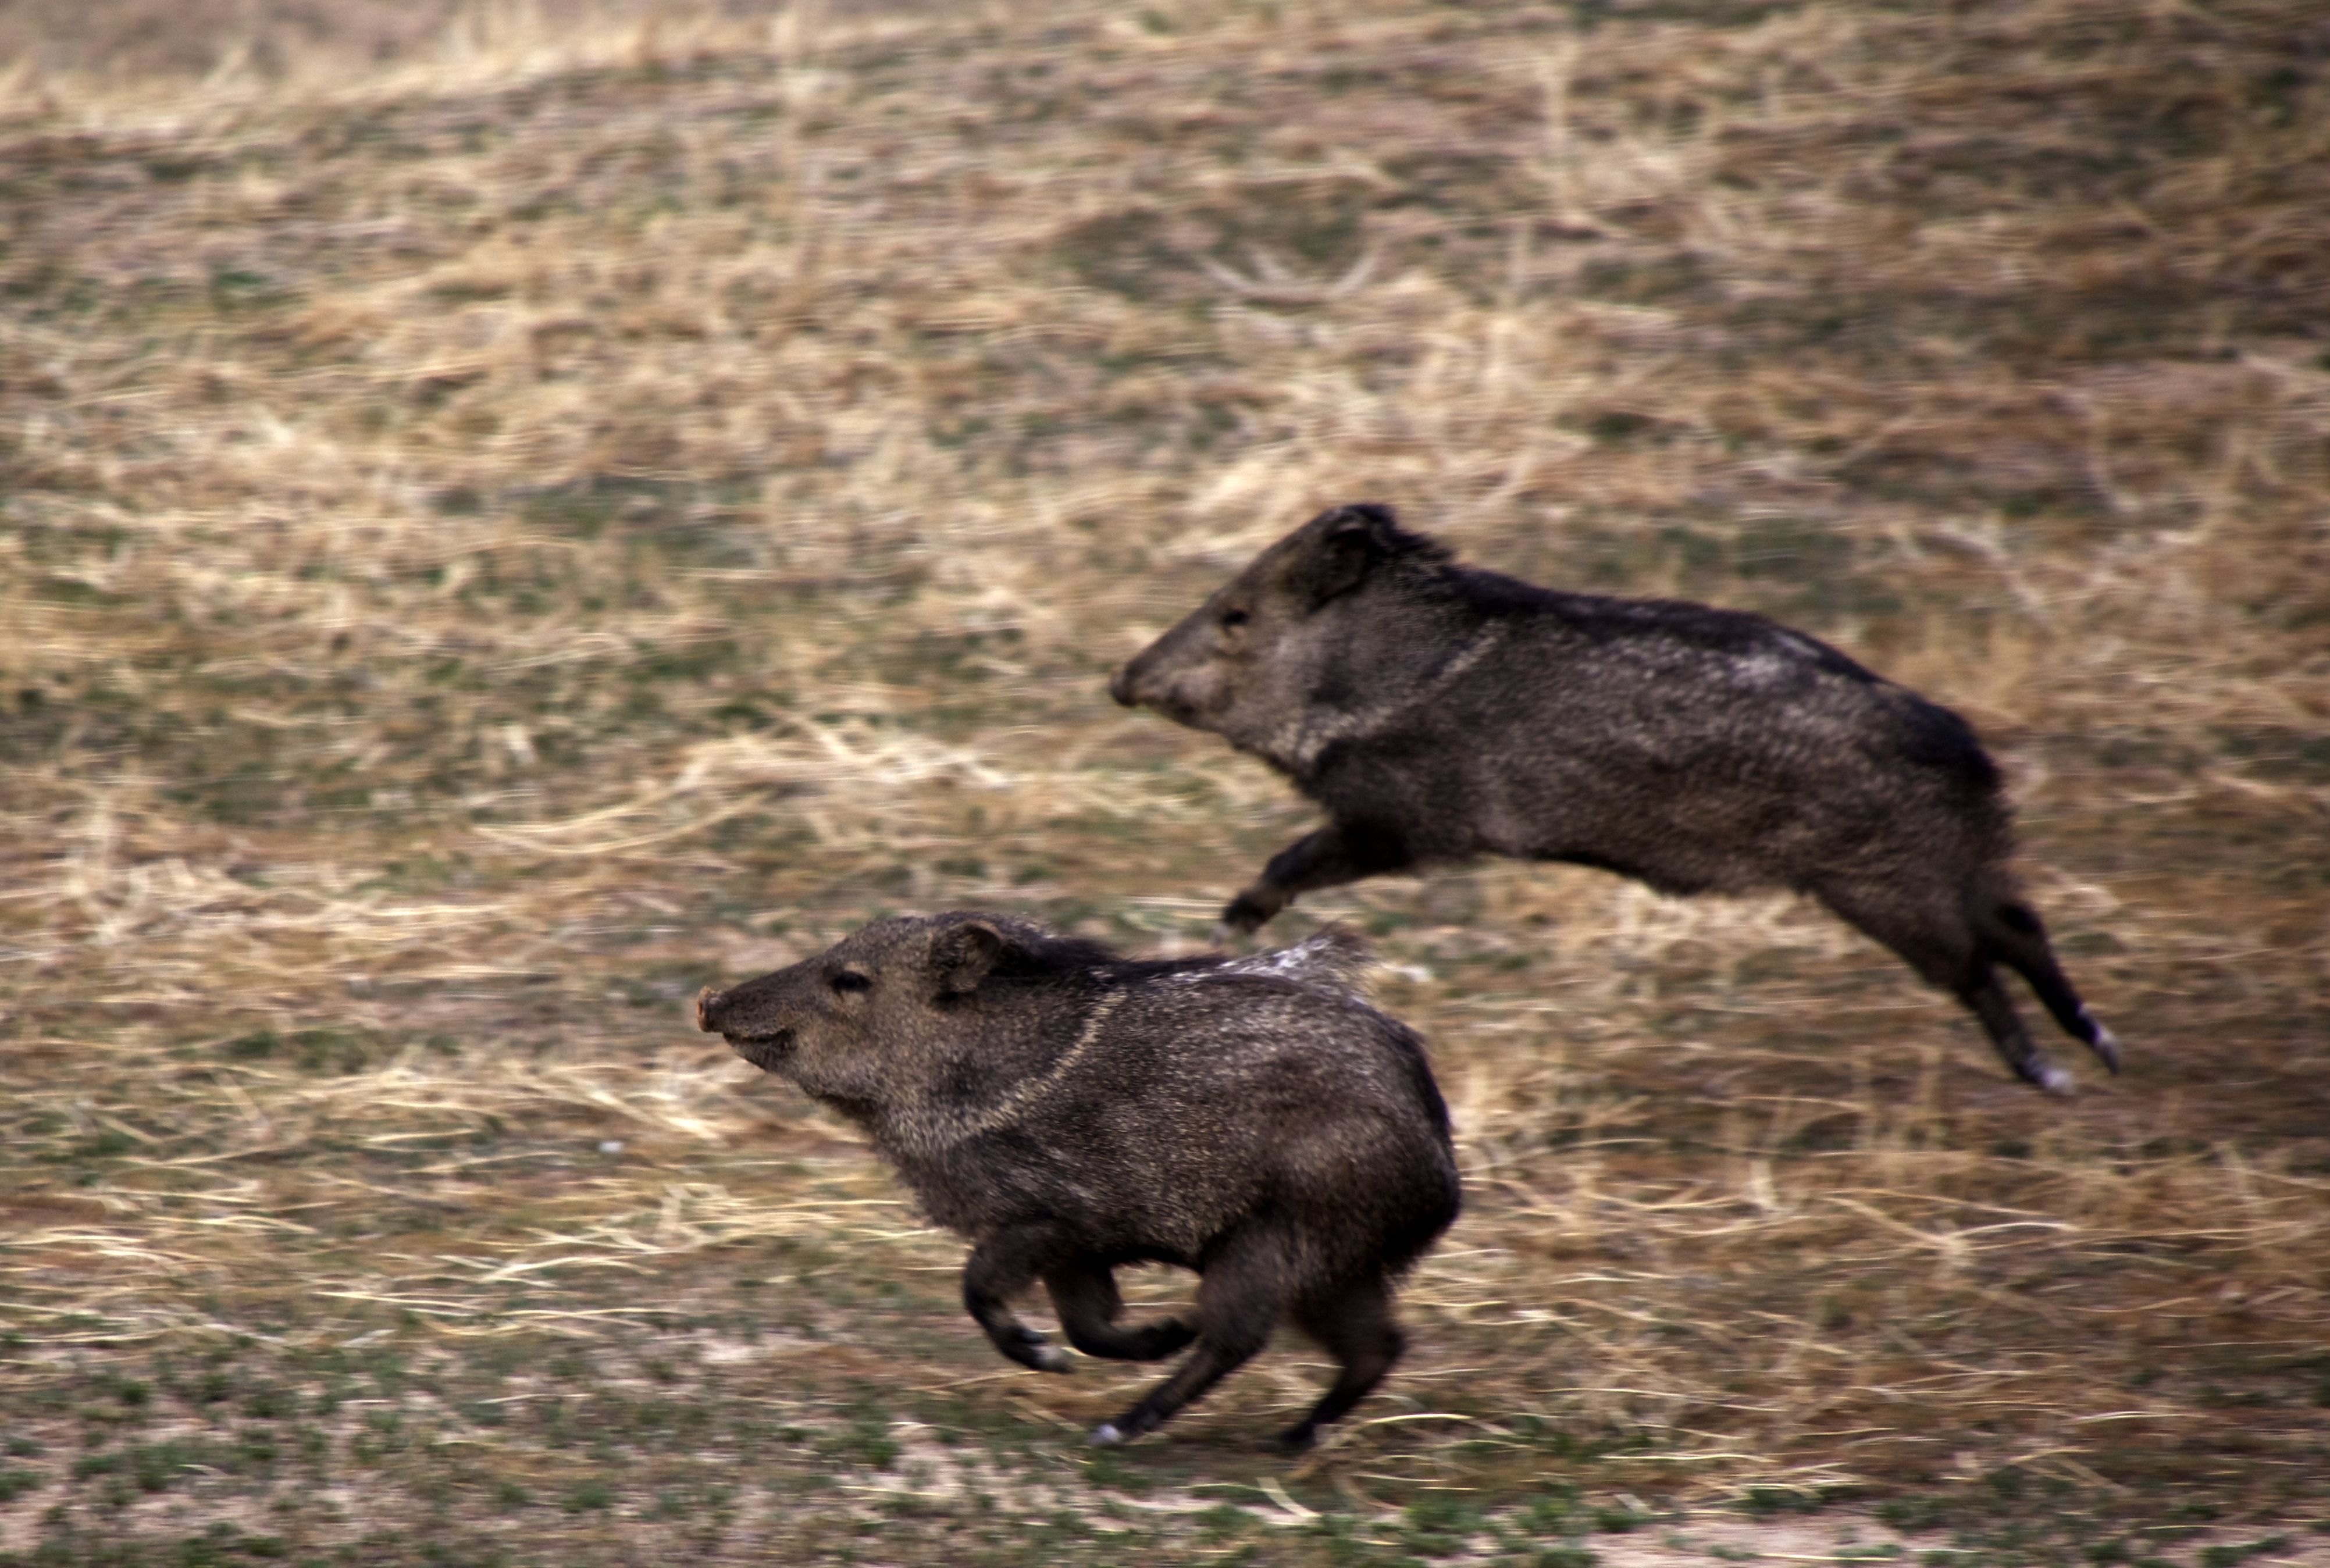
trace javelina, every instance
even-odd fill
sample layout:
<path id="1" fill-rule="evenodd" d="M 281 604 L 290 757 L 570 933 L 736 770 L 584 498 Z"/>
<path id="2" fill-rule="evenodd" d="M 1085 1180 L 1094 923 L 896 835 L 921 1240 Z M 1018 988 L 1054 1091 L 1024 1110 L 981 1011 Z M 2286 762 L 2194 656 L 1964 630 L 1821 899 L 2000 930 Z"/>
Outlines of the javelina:
<path id="1" fill-rule="evenodd" d="M 861 1126 L 935 1221 L 975 1242 L 963 1274 L 964 1305 L 1004 1356 L 1036 1370 L 1066 1371 L 1066 1356 L 1012 1315 L 1009 1298 L 1041 1279 L 1071 1344 L 1089 1355 L 1152 1361 L 1196 1346 L 1172 1375 L 1091 1437 L 1095 1445 L 1122 1442 L 1158 1426 L 1261 1349 L 1280 1320 L 1290 1317 L 1341 1363 L 1337 1382 L 1280 1441 L 1301 1448 L 1373 1388 L 1402 1352 L 1388 1287 L 1454 1221 L 1460 1202 L 1446 1114 L 1417 1036 L 1349 989 L 1364 951 L 1340 933 L 1255 958 L 1135 961 L 1006 916 L 958 912 L 875 922 L 814 959 L 697 999 L 698 1025 Z M 1144 1260 L 1194 1269 L 1202 1276 L 1194 1318 L 1122 1327 L 1114 1268 Z"/>
<path id="2" fill-rule="evenodd" d="M 1228 929 L 1252 931 L 1302 893 L 1419 864 L 1496 854 L 1586 864 L 1636 878 L 1670 895 L 1782 887 L 1810 894 L 1972 1008 L 2014 1073 L 2058 1093 L 2072 1082 L 2032 1043 L 1994 968 L 2002 962 L 2022 975 L 2057 1021 L 2117 1072 L 2120 1053 L 2060 971 L 2041 924 L 2007 871 L 2011 827 L 1997 770 L 1965 722 L 1810 638 L 1754 615 L 1682 602 L 1621 600 L 1554 591 L 1454 563 L 1444 546 L 1398 527 L 1388 507 L 1333 507 L 1280 541 L 1114 675 L 1114 699 L 1215 733 L 1284 773 L 1330 814 L 1330 824 L 1283 850 L 1223 913 Z"/>

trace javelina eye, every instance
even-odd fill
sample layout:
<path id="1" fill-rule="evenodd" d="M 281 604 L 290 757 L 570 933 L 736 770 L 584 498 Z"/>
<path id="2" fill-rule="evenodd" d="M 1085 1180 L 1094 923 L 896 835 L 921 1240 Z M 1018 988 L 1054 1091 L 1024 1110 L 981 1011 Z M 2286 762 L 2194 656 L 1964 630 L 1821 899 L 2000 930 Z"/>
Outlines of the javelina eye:
<path id="1" fill-rule="evenodd" d="M 1226 628 L 1235 628 L 1244 626 L 1249 619 L 1249 614 L 1246 609 L 1232 609 L 1224 611 L 1219 619 L 1219 624 Z"/>
<path id="2" fill-rule="evenodd" d="M 832 978 L 829 983 L 834 991 L 844 993 L 864 992 L 871 987 L 871 980 L 867 975 L 854 971 L 842 971 Z"/>

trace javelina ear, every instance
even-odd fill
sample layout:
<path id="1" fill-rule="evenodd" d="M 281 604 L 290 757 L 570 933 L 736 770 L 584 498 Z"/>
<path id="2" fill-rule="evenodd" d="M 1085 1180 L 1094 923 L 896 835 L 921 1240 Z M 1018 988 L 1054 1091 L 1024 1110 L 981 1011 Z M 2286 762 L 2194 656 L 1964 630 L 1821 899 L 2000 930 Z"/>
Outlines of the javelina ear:
<path id="1" fill-rule="evenodd" d="M 1312 549 L 1293 564 L 1290 585 L 1307 596 L 1312 609 L 1357 587 L 1379 562 L 1393 553 L 1398 532 L 1393 509 L 1378 504 L 1358 504 L 1330 509 L 1312 523 L 1321 528 Z"/>
<path id="2" fill-rule="evenodd" d="M 1005 937 L 991 926 L 974 921 L 945 927 L 933 940 L 930 961 L 941 995 L 963 995 L 973 991 L 998 963 L 1009 945 Z"/>

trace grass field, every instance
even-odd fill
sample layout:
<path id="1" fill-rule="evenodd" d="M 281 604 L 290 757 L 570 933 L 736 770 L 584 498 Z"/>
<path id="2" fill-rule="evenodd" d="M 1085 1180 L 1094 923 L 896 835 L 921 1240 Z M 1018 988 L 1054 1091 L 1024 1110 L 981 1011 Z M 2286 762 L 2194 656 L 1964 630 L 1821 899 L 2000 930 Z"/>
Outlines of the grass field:
<path id="1" fill-rule="evenodd" d="M 1686 1563 L 1766 1557 L 1978 1564 L 2330 1563 L 2330 33 L 2309 0 L 1337 4 L 1289 0 L 599 12 L 313 5 L 27 7 L 0 109 L 0 1563 Z M 690 1027 L 686 1001 L 901 909 L 998 907 L 1155 952 L 1193 947 L 1228 893 L 1312 818 L 1283 784 L 1211 741 L 1109 704 L 1104 675 L 1263 543 L 1326 504 L 1380 498 L 1481 562 L 1558 586 L 1694 597 L 1780 615 L 1968 715 L 2013 779 L 2032 890 L 2130 1067 L 2058 1103 L 2007 1082 L 1970 1020 L 1861 938 L 1792 902 L 1673 902 L 1585 870 L 1485 864 L 1307 899 L 1274 933 L 1345 918 L 1379 939 L 1383 1004 L 1425 1032 L 1457 1119 L 1469 1210 L 1405 1292 L 1412 1357 L 1323 1450 L 1291 1464 L 1262 1446 L 1316 1386 L 1316 1355 L 1284 1344 L 1151 1442 L 1094 1455 L 1078 1440 L 1149 1374 L 1092 1363 L 1049 1379 L 997 1359 L 957 1307 L 958 1242 L 923 1229 L 859 1142 Z"/>

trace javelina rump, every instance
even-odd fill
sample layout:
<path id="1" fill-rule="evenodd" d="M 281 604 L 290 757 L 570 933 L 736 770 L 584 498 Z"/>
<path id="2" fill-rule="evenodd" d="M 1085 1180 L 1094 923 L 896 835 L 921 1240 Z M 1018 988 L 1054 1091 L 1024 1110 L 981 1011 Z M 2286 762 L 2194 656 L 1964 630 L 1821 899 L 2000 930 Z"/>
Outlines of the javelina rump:
<path id="1" fill-rule="evenodd" d="M 1155 1361 L 1196 1346 L 1175 1373 L 1091 1439 L 1110 1445 L 1152 1430 L 1260 1350 L 1280 1320 L 1291 1318 L 1339 1359 L 1339 1379 L 1281 1441 L 1300 1448 L 1373 1388 L 1402 1352 L 1388 1286 L 1455 1218 L 1460 1197 L 1445 1111 L 1416 1035 L 1349 989 L 1364 957 L 1355 940 L 1337 934 L 1255 958 L 1137 962 L 1008 917 L 959 912 L 875 922 L 809 961 L 698 998 L 698 1025 L 861 1126 L 935 1221 L 975 1243 L 963 1274 L 964 1305 L 1004 1356 L 1033 1369 L 1066 1371 L 1067 1357 L 1013 1316 L 1009 1299 L 1040 1279 L 1071 1344 L 1092 1356 Z M 1145 1260 L 1190 1268 L 1202 1276 L 1194 1318 L 1122 1327 L 1114 1269 Z"/>
<path id="2" fill-rule="evenodd" d="M 1782 887 L 1810 894 L 1971 1008 L 2012 1071 L 2032 1084 L 2067 1093 L 2072 1080 L 2032 1043 L 1996 971 L 2000 963 L 2022 974 L 2059 1024 L 2117 1072 L 2119 1047 L 2080 1003 L 2007 867 L 2011 824 L 1997 770 L 1964 721 L 1811 638 L 1753 615 L 1682 602 L 1620 600 L 1553 591 L 1454 562 L 1443 546 L 1398 527 L 1389 508 L 1363 504 L 1330 509 L 1279 542 L 1115 675 L 1113 696 L 1216 734 L 1288 775 L 1331 819 L 1275 856 L 1223 914 L 1229 929 L 1252 931 L 1302 893 L 1415 865 L 1493 854 L 1596 865 L 1674 895 Z"/>

